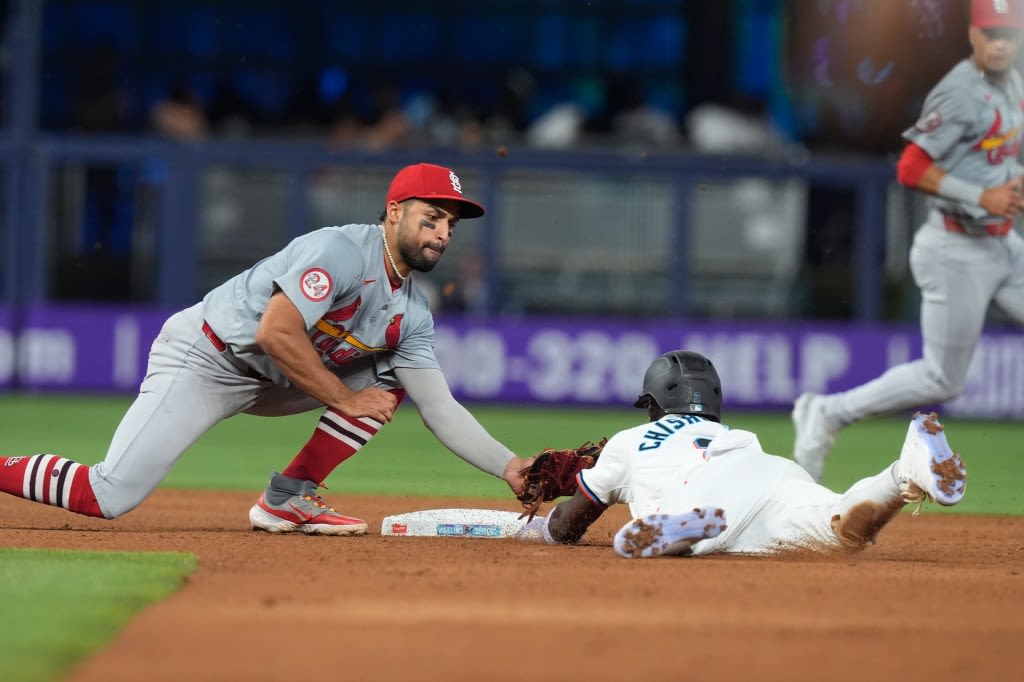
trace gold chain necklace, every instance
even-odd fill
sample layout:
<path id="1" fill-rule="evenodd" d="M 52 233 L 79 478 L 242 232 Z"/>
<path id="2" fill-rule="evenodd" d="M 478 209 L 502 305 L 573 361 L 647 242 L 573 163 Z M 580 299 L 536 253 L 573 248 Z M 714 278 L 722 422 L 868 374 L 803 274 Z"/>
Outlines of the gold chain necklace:
<path id="1" fill-rule="evenodd" d="M 389 247 L 386 237 L 386 231 L 382 225 L 382 236 L 385 253 L 393 271 L 400 281 L 404 282 L 407 277 L 401 274 L 398 269 Z"/>

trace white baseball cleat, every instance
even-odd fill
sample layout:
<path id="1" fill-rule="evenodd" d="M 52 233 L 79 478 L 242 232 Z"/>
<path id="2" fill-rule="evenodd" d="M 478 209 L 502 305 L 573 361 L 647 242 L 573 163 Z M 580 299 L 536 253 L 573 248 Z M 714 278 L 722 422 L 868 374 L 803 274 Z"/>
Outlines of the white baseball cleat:
<path id="1" fill-rule="evenodd" d="M 691 553 L 693 545 L 702 540 L 716 537 L 727 528 L 724 510 L 713 507 L 704 507 L 680 514 L 652 514 L 635 519 L 624 526 L 616 533 L 612 544 L 617 554 L 625 558 L 650 558 L 668 555 L 685 555 Z"/>
<path id="2" fill-rule="evenodd" d="M 836 439 L 837 430 L 831 427 L 824 412 L 823 397 L 813 393 L 804 393 L 796 399 L 791 415 L 795 431 L 793 459 L 808 472 L 816 482 L 821 482 L 826 458 Z"/>
<path id="3" fill-rule="evenodd" d="M 937 413 L 926 414 L 918 413 L 912 418 L 901 453 L 898 467 L 900 492 L 905 502 L 922 504 L 927 497 L 944 506 L 951 506 L 960 502 L 965 494 L 967 472 L 960 455 L 950 449 L 942 425 L 938 420 Z"/>

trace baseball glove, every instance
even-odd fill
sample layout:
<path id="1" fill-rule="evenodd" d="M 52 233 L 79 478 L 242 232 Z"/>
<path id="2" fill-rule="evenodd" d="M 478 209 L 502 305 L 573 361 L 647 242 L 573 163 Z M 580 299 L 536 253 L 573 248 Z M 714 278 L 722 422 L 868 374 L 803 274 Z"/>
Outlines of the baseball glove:
<path id="1" fill-rule="evenodd" d="M 594 466 L 608 438 L 604 438 L 597 444 L 587 441 L 577 448 L 557 450 L 547 447 L 538 454 L 532 465 L 521 470 L 524 480 L 523 491 L 516 497 L 523 505 L 524 511 L 519 518 L 527 517 L 528 521 L 533 519 L 543 502 L 549 502 L 559 497 L 573 495 L 577 490 L 576 473 Z"/>

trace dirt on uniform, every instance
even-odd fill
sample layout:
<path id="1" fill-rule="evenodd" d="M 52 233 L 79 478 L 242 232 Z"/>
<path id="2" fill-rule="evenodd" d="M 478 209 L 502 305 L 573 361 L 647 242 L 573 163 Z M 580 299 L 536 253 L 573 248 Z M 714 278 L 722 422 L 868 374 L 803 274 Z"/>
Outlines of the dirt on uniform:
<path id="1" fill-rule="evenodd" d="M 142 612 L 106 647 L 82 663 L 67 679 L 76 682 L 322 680 L 511 681 L 574 680 L 832 680 L 1000 680 L 1017 675 L 1024 625 L 1024 518 L 902 513 L 867 550 L 854 555 L 621 559 L 611 550 L 611 537 L 628 518 L 625 507 L 611 508 L 578 546 L 543 546 L 502 539 L 380 537 L 383 516 L 418 509 L 459 507 L 516 509 L 515 503 L 453 498 L 345 497 L 342 511 L 368 519 L 370 534 L 354 538 L 275 536 L 249 531 L 246 518 L 253 494 L 160 490 L 133 512 L 116 521 L 95 520 L 0 495 L 0 546 L 192 552 L 201 565 L 179 592 Z"/>

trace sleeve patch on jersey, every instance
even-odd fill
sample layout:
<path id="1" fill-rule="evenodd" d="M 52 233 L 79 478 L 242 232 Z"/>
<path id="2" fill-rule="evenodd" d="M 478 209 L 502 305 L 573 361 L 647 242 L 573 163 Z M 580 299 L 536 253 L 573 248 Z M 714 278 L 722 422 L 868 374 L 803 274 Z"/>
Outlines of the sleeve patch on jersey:
<path id="1" fill-rule="evenodd" d="M 324 270 L 320 268 L 310 268 L 301 275 L 300 286 L 302 292 L 305 297 L 314 302 L 320 302 L 327 298 L 332 289 L 332 281 L 330 275 Z"/>
<path id="2" fill-rule="evenodd" d="M 918 120 L 915 124 L 915 129 L 923 133 L 929 133 L 938 129 L 942 123 L 942 118 L 941 113 L 937 110 L 933 110 Z"/>

